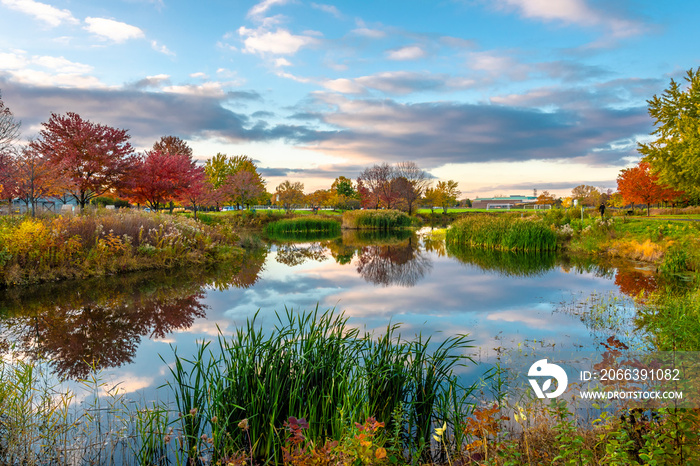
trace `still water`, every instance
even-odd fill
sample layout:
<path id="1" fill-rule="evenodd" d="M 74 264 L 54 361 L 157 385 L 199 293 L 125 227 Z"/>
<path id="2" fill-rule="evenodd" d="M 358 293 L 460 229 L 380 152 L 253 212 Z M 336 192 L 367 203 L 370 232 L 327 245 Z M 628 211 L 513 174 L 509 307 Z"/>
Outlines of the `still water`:
<path id="1" fill-rule="evenodd" d="M 156 390 L 167 378 L 174 346 L 181 356 L 195 354 L 197 341 L 216 339 L 219 334 L 228 335 L 256 313 L 263 328 L 273 328 L 279 312 L 334 308 L 345 313 L 352 325 L 379 333 L 390 324 L 400 323 L 405 338 L 418 333 L 438 339 L 451 335 L 468 333 L 474 344 L 473 359 L 486 359 L 497 349 L 536 345 L 566 350 L 593 350 L 608 330 L 595 329 L 575 311 L 580 303 L 597 296 L 623 297 L 656 286 L 653 274 L 633 264 L 597 264 L 549 254 L 524 255 L 450 249 L 424 232 L 388 235 L 345 233 L 340 238 L 274 241 L 249 254 L 238 264 L 225 264 L 211 270 L 192 268 L 175 272 L 157 272 L 4 291 L 0 299 L 0 348 L 49 358 L 55 373 L 70 380 L 86 376 L 92 366 L 101 370 L 100 378 L 146 400 L 158 397 Z"/>

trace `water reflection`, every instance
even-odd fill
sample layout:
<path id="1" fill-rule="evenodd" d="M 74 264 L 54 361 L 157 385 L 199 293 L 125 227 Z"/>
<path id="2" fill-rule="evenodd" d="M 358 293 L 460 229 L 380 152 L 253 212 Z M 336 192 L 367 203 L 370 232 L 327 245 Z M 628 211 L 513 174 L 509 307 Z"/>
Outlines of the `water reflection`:
<path id="1" fill-rule="evenodd" d="M 50 359 L 56 373 L 65 378 L 83 378 L 94 368 L 99 369 L 119 366 L 132 362 L 142 338 L 158 339 L 174 332 L 188 329 L 196 319 L 206 317 L 207 306 L 202 303 L 207 289 L 214 288 L 221 290 L 231 287 L 248 287 L 256 282 L 264 264 L 267 249 L 247 255 L 243 260 L 207 270 L 182 270 L 176 273 L 162 271 L 107 278 L 46 285 L 38 287 L 7 290 L 0 299 L 0 348 L 4 351 L 11 349 L 32 356 Z"/>
<path id="2" fill-rule="evenodd" d="M 361 247 L 355 262 L 357 272 L 368 282 L 386 287 L 394 285 L 405 287 L 413 287 L 428 273 L 432 270 L 433 264 L 429 257 L 415 245 L 416 237 L 409 237 L 405 242 L 394 245 L 377 245 Z"/>
<path id="3" fill-rule="evenodd" d="M 557 255 L 553 252 L 512 252 L 447 245 L 447 254 L 463 263 L 475 266 L 485 271 L 494 272 L 507 277 L 522 277 L 542 275 L 557 266 Z"/>
<path id="4" fill-rule="evenodd" d="M 91 365 L 99 368 L 118 367 L 135 361 L 139 345 L 152 357 L 155 345 L 148 341 L 166 338 L 186 347 L 199 336 L 211 338 L 219 328 L 230 330 L 257 309 L 273 312 L 287 305 L 302 309 L 317 305 L 344 308 L 369 328 L 386 326 L 386 319 L 401 312 L 419 332 L 459 327 L 466 333 L 481 325 L 482 343 L 503 332 L 513 339 L 523 338 L 518 332 L 530 329 L 540 337 L 558 338 L 570 328 L 570 323 L 551 318 L 550 303 L 560 300 L 562 290 L 585 290 L 612 287 L 612 280 L 620 291 L 633 296 L 656 289 L 658 279 L 649 271 L 552 254 L 517 254 L 450 247 L 431 236 L 420 238 L 412 233 L 345 232 L 339 237 L 305 237 L 303 242 L 276 240 L 272 246 L 253 251 L 238 262 L 207 270 L 188 269 L 176 273 L 160 272 L 7 290 L 0 294 L 0 351 L 13 347 L 20 352 L 52 359 L 57 374 L 73 378 L 85 376 Z M 442 321 L 436 315 L 450 316 Z"/>

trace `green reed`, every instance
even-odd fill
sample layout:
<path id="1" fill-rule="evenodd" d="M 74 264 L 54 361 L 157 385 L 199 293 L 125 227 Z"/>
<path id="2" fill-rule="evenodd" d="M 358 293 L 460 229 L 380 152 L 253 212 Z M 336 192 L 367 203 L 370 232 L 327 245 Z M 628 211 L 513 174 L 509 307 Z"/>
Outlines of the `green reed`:
<path id="1" fill-rule="evenodd" d="M 216 355 L 203 342 L 195 360 L 185 360 L 177 355 L 171 385 L 180 411 L 179 428 L 189 438 L 184 447 L 189 459 L 204 446 L 197 444 L 204 434 L 212 435 L 210 445 L 212 461 L 224 460 L 241 451 L 251 451 L 255 460 L 281 462 L 281 448 L 284 444 L 283 425 L 291 417 L 306 418 L 309 425 L 306 436 L 314 441 L 343 440 L 356 422 L 361 423 L 369 416 L 401 430 L 399 450 L 407 452 L 422 451 L 429 456 L 430 435 L 434 426 L 446 421 L 454 427 L 458 426 L 457 419 L 467 415 L 472 405 L 466 400 L 472 389 L 461 386 L 453 371 L 467 359 L 462 354 L 469 344 L 465 336 L 452 337 L 437 345 L 419 335 L 414 340 L 402 340 L 398 325 L 390 326 L 385 334 L 378 338 L 349 326 L 346 317 L 333 311 L 320 312 L 318 308 L 312 312 L 296 313 L 290 309 L 277 316 L 277 324 L 269 334 L 260 329 L 256 316 L 251 319 L 230 338 L 219 336 Z M 201 416 L 202 423 L 193 427 L 189 412 Z M 392 414 L 401 408 L 406 414 L 399 423 Z M 239 426 L 245 420 L 245 431 Z"/>
<path id="2" fill-rule="evenodd" d="M 402 228 L 411 226 L 412 222 L 411 217 L 404 212 L 396 210 L 355 210 L 344 212 L 342 220 L 343 228 L 354 229 L 370 229 L 387 230 L 397 228 Z"/>
<path id="3" fill-rule="evenodd" d="M 303 234 L 323 232 L 336 235 L 340 233 L 340 224 L 338 220 L 320 216 L 307 216 L 280 220 L 266 224 L 265 232 L 269 235 Z"/>
<path id="4" fill-rule="evenodd" d="M 454 223 L 451 228 L 447 230 L 446 237 L 447 244 L 456 244 L 491 249 L 514 251 L 552 251 L 557 249 L 556 233 L 542 221 L 530 219 L 521 219 L 517 217 L 505 215 L 497 216 L 472 216 L 466 217 Z"/>

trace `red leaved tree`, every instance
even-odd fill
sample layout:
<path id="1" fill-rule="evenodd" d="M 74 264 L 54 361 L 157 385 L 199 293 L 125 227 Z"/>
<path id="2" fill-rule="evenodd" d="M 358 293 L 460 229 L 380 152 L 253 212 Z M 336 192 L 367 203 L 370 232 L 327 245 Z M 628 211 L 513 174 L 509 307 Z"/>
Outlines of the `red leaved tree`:
<path id="1" fill-rule="evenodd" d="M 199 207 L 210 205 L 214 205 L 220 202 L 219 197 L 219 193 L 215 191 L 213 186 L 209 181 L 203 167 L 195 167 L 190 173 L 190 178 L 187 186 L 182 191 L 178 199 L 187 204 L 192 205 L 194 212 L 194 219 L 197 220 L 197 212 Z"/>
<path id="2" fill-rule="evenodd" d="M 683 193 L 660 183 L 657 176 L 651 172 L 649 163 L 645 162 L 640 162 L 637 166 L 628 169 L 622 170 L 617 179 L 618 185 L 618 191 L 622 196 L 625 203 L 630 203 L 635 204 L 639 203 L 647 205 L 647 217 L 649 213 L 650 204 L 665 201 L 669 201 L 680 197 Z"/>
<path id="3" fill-rule="evenodd" d="M 48 122 L 42 124 L 44 128 L 39 132 L 39 138 L 30 144 L 31 148 L 44 155 L 66 179 L 70 180 L 67 190 L 82 208 L 92 199 L 108 191 L 118 188 L 136 161 L 127 131 L 84 120 L 76 113 L 70 112 L 63 116 L 52 113 Z"/>
<path id="4" fill-rule="evenodd" d="M 147 205 L 155 211 L 171 199 L 182 198 L 201 173 L 193 160 L 185 154 L 174 154 L 164 153 L 158 150 L 152 150 L 145 153 L 134 166 L 128 182 L 123 190 L 124 194 L 134 202 Z"/>

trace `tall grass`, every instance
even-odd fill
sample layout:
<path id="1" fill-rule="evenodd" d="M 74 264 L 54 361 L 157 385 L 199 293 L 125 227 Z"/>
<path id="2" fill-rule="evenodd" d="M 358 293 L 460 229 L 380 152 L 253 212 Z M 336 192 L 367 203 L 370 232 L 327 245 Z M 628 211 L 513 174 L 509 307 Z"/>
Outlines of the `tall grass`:
<path id="1" fill-rule="evenodd" d="M 396 228 L 401 228 L 410 226 L 412 222 L 411 218 L 406 213 L 396 210 L 355 210 L 343 212 L 342 223 L 343 228 L 354 229 L 373 229 L 386 230 Z"/>
<path id="2" fill-rule="evenodd" d="M 295 313 L 291 310 L 277 316 L 277 326 L 267 335 L 259 326 L 254 316 L 230 338 L 220 337 L 216 353 L 205 342 L 194 359 L 188 360 L 177 354 L 171 384 L 181 413 L 180 430 L 188 433 L 191 443 L 186 443 L 189 454 L 202 448 L 197 444 L 204 434 L 213 436 L 212 461 L 229 457 L 235 452 L 250 450 L 256 461 L 281 463 L 284 440 L 280 434 L 285 422 L 292 417 L 308 419 L 307 438 L 321 443 L 327 439 L 340 440 L 349 433 L 356 422 L 361 424 L 369 415 L 401 431 L 399 450 L 430 456 L 430 436 L 434 426 L 446 422 L 459 434 L 457 418 L 468 413 L 471 405 L 466 400 L 472 389 L 462 387 L 453 371 L 466 360 L 462 352 L 469 347 L 465 336 L 452 337 L 437 345 L 419 335 L 413 340 L 402 340 L 398 326 L 392 326 L 378 339 L 349 326 L 345 316 L 332 311 Z M 238 427 L 246 419 L 246 431 Z"/>
<path id="3" fill-rule="evenodd" d="M 93 276 L 101 276 L 128 271 L 173 267 L 186 264 L 200 264 L 210 262 L 234 255 L 237 236 L 228 228 L 212 228 L 182 217 L 126 211 L 87 214 L 76 216 L 60 216 L 36 219 L 26 218 L 19 220 L 11 218 L 0 218 L 0 287 Z"/>
<path id="4" fill-rule="evenodd" d="M 464 218 L 454 223 L 451 228 L 447 230 L 446 237 L 447 244 L 458 245 L 509 251 L 552 251 L 557 249 L 556 233 L 541 221 L 529 219 L 522 219 L 512 216 L 476 216 Z"/>
<path id="5" fill-rule="evenodd" d="M 265 231 L 268 235 L 273 235 L 277 236 L 295 234 L 324 233 L 336 235 L 340 234 L 340 223 L 338 220 L 320 216 L 307 216 L 280 220 L 267 224 Z"/>

